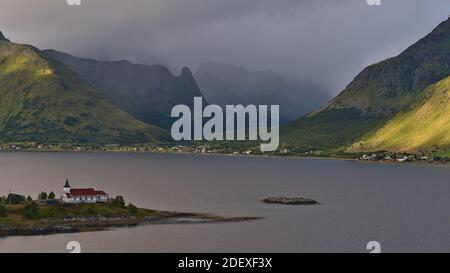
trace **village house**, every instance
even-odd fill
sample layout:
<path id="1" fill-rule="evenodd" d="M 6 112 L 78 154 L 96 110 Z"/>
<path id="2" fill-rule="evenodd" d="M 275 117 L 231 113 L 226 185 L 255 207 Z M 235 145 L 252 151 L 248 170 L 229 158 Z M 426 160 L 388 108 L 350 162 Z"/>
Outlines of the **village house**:
<path id="1" fill-rule="evenodd" d="M 67 178 L 63 189 L 64 191 L 62 198 L 62 202 L 72 204 L 89 203 L 105 203 L 109 201 L 109 196 L 106 192 L 97 190 L 93 188 L 71 188 L 71 187 Z"/>

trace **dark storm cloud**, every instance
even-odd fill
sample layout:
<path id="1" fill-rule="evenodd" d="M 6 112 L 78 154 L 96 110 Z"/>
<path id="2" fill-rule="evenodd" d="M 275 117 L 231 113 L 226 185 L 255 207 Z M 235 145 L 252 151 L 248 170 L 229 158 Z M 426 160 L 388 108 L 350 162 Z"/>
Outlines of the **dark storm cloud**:
<path id="1" fill-rule="evenodd" d="M 82 0 L 82 7 L 68 7 L 64 0 L 1 0 L 0 5 L 0 29 L 14 41 L 31 43 L 43 48 L 53 48 L 79 55 L 107 59 L 130 59 L 140 62 L 155 62 L 155 58 L 162 62 L 176 67 L 187 65 L 194 68 L 200 63 L 211 61 L 233 63 L 257 70 L 269 69 L 300 81 L 313 81 L 334 92 L 340 91 L 360 69 L 367 65 L 398 53 L 427 33 L 450 14 L 450 0 L 383 0 L 382 7 L 369 7 L 364 0 L 127 0 Z"/>

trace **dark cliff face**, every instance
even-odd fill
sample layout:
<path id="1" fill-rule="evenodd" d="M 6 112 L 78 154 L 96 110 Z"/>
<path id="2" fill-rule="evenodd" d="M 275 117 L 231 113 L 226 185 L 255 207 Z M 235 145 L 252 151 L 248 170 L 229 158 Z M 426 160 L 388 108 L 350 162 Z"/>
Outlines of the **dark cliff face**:
<path id="1" fill-rule="evenodd" d="M 170 116 L 172 107 L 178 104 L 184 104 L 192 106 L 194 96 L 203 96 L 190 70 L 187 67 L 182 69 L 181 75 L 177 76 L 173 75 L 166 67 L 159 65 L 150 65 L 134 64 L 128 61 L 115 61 L 107 62 L 80 58 L 52 50 L 48 50 L 45 52 L 58 61 L 62 63 L 78 74 L 81 79 L 99 91 L 106 98 L 118 107 L 144 122 L 168 129 L 172 123 Z"/>
<path id="2" fill-rule="evenodd" d="M 0 41 L 6 42 L 10 42 L 3 34 L 0 30 Z"/>

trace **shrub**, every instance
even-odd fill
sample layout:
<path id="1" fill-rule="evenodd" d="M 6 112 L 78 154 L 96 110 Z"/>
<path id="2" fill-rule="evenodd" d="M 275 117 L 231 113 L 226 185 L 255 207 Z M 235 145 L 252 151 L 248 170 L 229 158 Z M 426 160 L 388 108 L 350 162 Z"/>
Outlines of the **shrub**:
<path id="1" fill-rule="evenodd" d="M 129 203 L 128 208 L 128 212 L 132 214 L 134 214 L 138 213 L 138 209 L 137 206 L 136 206 L 131 203 Z"/>
<path id="2" fill-rule="evenodd" d="M 55 199 L 55 193 L 54 192 L 50 192 L 48 195 L 48 199 L 53 200 Z"/>
<path id="3" fill-rule="evenodd" d="M 5 201 L 9 204 L 9 203 L 14 204 L 19 204 L 25 202 L 25 196 L 17 194 L 11 193 L 10 195 L 9 193 Z"/>
<path id="4" fill-rule="evenodd" d="M 0 217 L 6 217 L 7 213 L 7 209 L 4 205 L 0 205 Z"/>
<path id="5" fill-rule="evenodd" d="M 32 220 L 33 219 L 37 219 L 38 217 L 38 207 L 36 203 L 32 202 L 32 203 L 26 205 L 23 210 L 23 217 L 24 219 L 28 219 Z"/>
<path id="6" fill-rule="evenodd" d="M 114 207 L 121 208 L 125 208 L 125 201 L 123 197 L 124 196 L 118 196 L 113 199 L 112 204 Z"/>
<path id="7" fill-rule="evenodd" d="M 41 192 L 40 194 L 39 192 L 38 199 L 39 200 L 46 200 L 48 197 L 46 192 Z"/>

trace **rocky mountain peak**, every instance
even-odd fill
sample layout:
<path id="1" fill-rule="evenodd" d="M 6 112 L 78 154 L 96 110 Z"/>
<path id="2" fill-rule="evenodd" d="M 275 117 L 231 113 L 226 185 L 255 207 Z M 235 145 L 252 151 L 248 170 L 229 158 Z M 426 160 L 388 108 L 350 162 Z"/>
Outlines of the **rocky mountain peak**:
<path id="1" fill-rule="evenodd" d="M 4 41 L 9 42 L 9 40 L 5 37 L 1 31 L 0 32 L 0 41 Z"/>
<path id="2" fill-rule="evenodd" d="M 181 71 L 181 76 L 187 76 L 192 77 L 192 71 L 187 67 L 183 67 Z"/>

